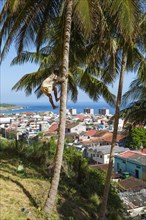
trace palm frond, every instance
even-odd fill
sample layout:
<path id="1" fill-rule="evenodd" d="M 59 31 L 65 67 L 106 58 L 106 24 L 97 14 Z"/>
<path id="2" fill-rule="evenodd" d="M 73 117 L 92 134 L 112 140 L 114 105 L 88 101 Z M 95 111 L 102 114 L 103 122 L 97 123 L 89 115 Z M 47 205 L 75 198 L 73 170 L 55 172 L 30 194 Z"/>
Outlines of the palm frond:
<path id="1" fill-rule="evenodd" d="M 124 119 L 124 120 L 125 125 L 128 121 L 128 123 L 136 124 L 134 125 L 139 124 L 146 124 L 146 100 L 142 100 L 138 101 L 130 103 L 129 107 L 126 108 L 121 111 L 120 112 L 120 117 Z"/>
<path id="2" fill-rule="evenodd" d="M 97 101 L 100 97 L 101 96 L 105 99 L 107 103 L 114 106 L 115 104 L 115 96 L 112 94 L 110 92 L 104 82 L 101 81 L 96 78 L 91 76 L 86 70 L 80 70 L 81 75 L 80 76 L 78 80 L 78 84 L 79 86 L 83 91 L 89 95 L 89 97 L 95 101 Z"/>
<path id="3" fill-rule="evenodd" d="M 42 61 L 42 60 L 46 58 L 48 56 L 45 54 L 38 53 L 25 51 L 21 53 L 16 57 L 12 60 L 11 65 L 22 64 L 26 63 L 27 62 L 35 63 L 38 64 L 39 62 L 39 65 Z"/>
<path id="4" fill-rule="evenodd" d="M 120 33 L 122 33 L 123 38 L 128 42 L 128 40 L 131 44 L 133 35 L 134 35 L 136 36 L 139 32 L 139 21 L 141 13 L 141 8 L 140 1 L 134 0 L 118 0 L 120 1 L 115 0 L 111 0 L 109 9 L 111 11 L 111 15 L 115 17 L 115 23 Z"/>
<path id="5" fill-rule="evenodd" d="M 26 74 L 13 86 L 12 90 L 18 91 L 19 90 L 24 90 L 24 91 L 27 96 L 33 93 L 31 92 L 36 89 L 39 85 L 40 87 L 40 83 L 45 79 L 52 73 L 51 70 L 52 69 L 45 69 L 43 70 L 39 70 L 36 72 L 31 73 L 27 74 Z"/>
<path id="6" fill-rule="evenodd" d="M 52 0 L 46 1 L 48 0 L 41 1 L 37 0 L 37 1 L 33 0 L 29 1 L 30 0 L 26 0 L 21 4 L 18 3 L 23 1 L 18 1 L 17 7 L 15 4 L 17 2 L 13 1 L 7 0 L 4 6 L 5 10 L 6 11 L 2 10 L 2 14 L 4 15 L 4 18 L 1 23 L 2 28 L 1 33 L 1 38 L 5 42 L 4 45 L 2 52 L 2 59 L 8 51 L 12 42 L 15 39 L 17 50 L 19 52 L 21 52 L 24 47 L 25 46 L 29 45 L 34 42 L 38 32 L 39 27 L 44 23 L 47 22 L 52 23 L 54 19 L 59 12 L 61 2 L 58 0 Z M 48 13 L 45 13 L 47 9 Z"/>
<path id="7" fill-rule="evenodd" d="M 130 89 L 123 95 L 123 99 L 122 104 L 123 106 L 130 102 L 131 100 L 135 101 L 133 100 L 141 100 L 146 99 L 146 86 L 142 84 L 142 82 L 138 79 L 137 79 L 133 81 L 132 82 L 130 85 Z"/>

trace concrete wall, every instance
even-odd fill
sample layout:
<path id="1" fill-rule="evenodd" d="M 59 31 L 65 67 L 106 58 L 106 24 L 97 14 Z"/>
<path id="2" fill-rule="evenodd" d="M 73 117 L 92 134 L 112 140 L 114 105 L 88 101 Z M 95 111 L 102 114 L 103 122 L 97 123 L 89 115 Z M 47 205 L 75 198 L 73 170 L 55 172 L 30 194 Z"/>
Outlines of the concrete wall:
<path id="1" fill-rule="evenodd" d="M 75 133 L 79 134 L 83 131 L 86 131 L 86 126 L 80 125 L 80 124 L 70 129 L 70 133 Z"/>
<path id="2" fill-rule="evenodd" d="M 130 174 L 131 175 L 137 178 L 141 179 L 145 179 L 146 177 L 146 170 L 144 170 L 143 166 L 134 161 L 126 159 L 127 158 L 122 158 L 115 156 L 114 171 L 117 172 L 121 171 L 122 172 L 129 172 Z"/>
<path id="3" fill-rule="evenodd" d="M 121 158 L 115 156 L 114 170 L 116 172 L 122 171 L 123 172 L 127 171 L 126 160 L 125 159 L 121 159 Z"/>
<path id="4" fill-rule="evenodd" d="M 146 181 L 146 166 L 143 166 L 142 169 L 142 179 Z"/>

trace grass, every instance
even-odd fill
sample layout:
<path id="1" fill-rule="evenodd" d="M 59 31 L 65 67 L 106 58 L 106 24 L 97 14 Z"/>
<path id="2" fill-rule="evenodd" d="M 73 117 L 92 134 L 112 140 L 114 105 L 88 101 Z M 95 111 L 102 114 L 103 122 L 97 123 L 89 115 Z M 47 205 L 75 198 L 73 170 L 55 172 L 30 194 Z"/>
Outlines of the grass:
<path id="1" fill-rule="evenodd" d="M 1 176 L 1 186 L 0 203 L 1 207 L 0 218 L 2 220 L 25 220 L 29 219 L 34 220 L 80 220 L 85 219 L 83 220 L 95 219 L 95 216 L 97 216 L 97 210 L 93 208 L 93 203 L 90 204 L 75 191 L 64 185 L 60 185 L 59 190 L 58 201 L 57 206 L 55 211 L 48 216 L 43 210 L 43 208 L 46 198 L 48 189 L 50 184 L 48 178 L 45 178 L 42 172 L 41 168 L 35 167 L 37 166 L 24 159 L 17 157 L 10 158 L 10 155 L 2 153 L 1 156 L 2 160 L 1 161 L 0 178 Z M 24 173 L 21 174 L 17 172 L 17 168 L 21 161 L 24 167 Z"/>
<path id="2" fill-rule="evenodd" d="M 27 218 L 33 220 L 43 220 L 48 219 L 46 214 L 42 210 L 47 194 L 49 186 L 49 181 L 43 177 L 37 169 L 33 168 L 30 163 L 24 162 L 25 173 L 21 174 L 17 173 L 17 169 L 20 159 L 18 158 L 14 158 L 12 159 L 7 156 L 1 155 L 3 159 L 1 161 L 1 170 L 0 174 L 1 178 L 1 189 L 0 200 L 1 206 L 0 219 L 3 220 L 26 220 Z M 49 218 L 52 219 L 58 218 L 56 214 L 56 217 Z"/>
<path id="3" fill-rule="evenodd" d="M 17 157 L 12 157 L 5 152 L 1 154 L 1 167 L 0 171 L 1 181 L 1 186 L 0 203 L 1 207 L 0 218 L 2 220 L 25 220 L 29 219 L 34 220 L 80 220 L 91 220 L 97 218 L 97 208 L 98 204 L 94 205 L 95 201 L 94 202 L 90 202 L 80 196 L 76 190 L 72 189 L 65 183 L 60 183 L 56 210 L 48 216 L 43 210 L 43 208 L 46 198 L 48 189 L 50 184 L 48 179 L 43 175 L 42 170 L 35 165 L 24 159 Z M 17 172 L 17 168 L 21 161 L 24 167 L 25 172 L 21 174 Z M 91 198 L 91 200 L 97 200 L 97 198 Z"/>

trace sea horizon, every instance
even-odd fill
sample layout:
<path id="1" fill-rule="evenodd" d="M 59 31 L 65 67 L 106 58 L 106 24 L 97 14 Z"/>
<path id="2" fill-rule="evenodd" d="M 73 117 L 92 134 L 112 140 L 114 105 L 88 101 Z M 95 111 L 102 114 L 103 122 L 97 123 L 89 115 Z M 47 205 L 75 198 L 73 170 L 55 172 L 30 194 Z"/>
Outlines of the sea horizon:
<path id="1" fill-rule="evenodd" d="M 1 114 L 12 114 L 26 112 L 43 112 L 50 111 L 58 114 L 59 112 L 59 106 L 57 109 L 53 110 L 49 102 L 16 102 L 10 103 L 10 102 L 6 104 L 13 104 L 24 107 L 20 109 L 16 109 L 10 110 L 0 111 Z M 80 113 L 84 112 L 85 107 L 86 108 L 90 108 L 94 109 L 94 113 L 97 114 L 98 114 L 98 110 L 102 108 L 106 108 L 109 109 L 110 113 L 110 114 L 114 114 L 115 109 L 105 102 L 101 101 L 97 101 L 99 102 L 76 102 L 78 103 L 68 102 L 67 105 L 67 109 L 72 108 L 76 108 L 77 110 L 77 114 Z"/>

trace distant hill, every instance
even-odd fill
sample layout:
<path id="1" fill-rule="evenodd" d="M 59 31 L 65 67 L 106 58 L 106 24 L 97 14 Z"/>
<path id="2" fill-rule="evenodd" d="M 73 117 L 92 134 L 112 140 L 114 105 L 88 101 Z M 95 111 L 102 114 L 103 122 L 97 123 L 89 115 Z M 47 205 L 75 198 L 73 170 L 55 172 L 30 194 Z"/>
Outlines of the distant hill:
<path id="1" fill-rule="evenodd" d="M 7 110 L 18 109 L 23 108 L 23 106 L 19 106 L 12 104 L 7 104 L 3 103 L 1 104 L 0 105 L 0 110 L 2 111 Z"/>

